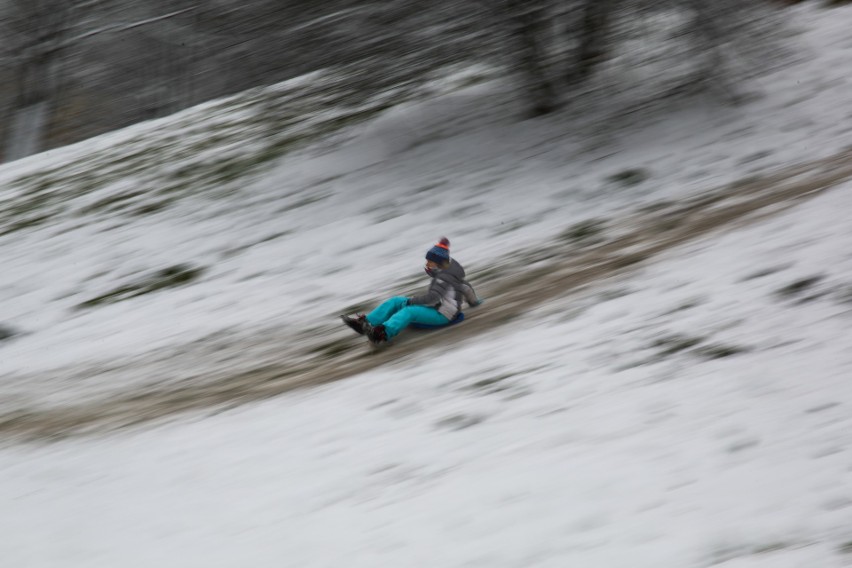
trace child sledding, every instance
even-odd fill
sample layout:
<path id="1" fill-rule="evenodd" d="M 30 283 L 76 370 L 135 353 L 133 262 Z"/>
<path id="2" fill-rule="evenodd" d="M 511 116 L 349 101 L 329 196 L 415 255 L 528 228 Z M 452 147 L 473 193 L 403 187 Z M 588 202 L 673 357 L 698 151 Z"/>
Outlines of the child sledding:
<path id="1" fill-rule="evenodd" d="M 341 316 L 344 322 L 357 333 L 364 335 L 374 344 L 379 344 L 389 341 L 410 325 L 432 328 L 445 326 L 463 320 L 462 305 L 465 301 L 470 307 L 481 304 L 473 288 L 465 278 L 465 270 L 455 259 L 450 258 L 449 239 L 443 238 L 426 253 L 426 261 L 425 271 L 432 278 L 425 294 L 409 297 L 399 296 L 390 298 L 382 303 L 369 313 Z"/>

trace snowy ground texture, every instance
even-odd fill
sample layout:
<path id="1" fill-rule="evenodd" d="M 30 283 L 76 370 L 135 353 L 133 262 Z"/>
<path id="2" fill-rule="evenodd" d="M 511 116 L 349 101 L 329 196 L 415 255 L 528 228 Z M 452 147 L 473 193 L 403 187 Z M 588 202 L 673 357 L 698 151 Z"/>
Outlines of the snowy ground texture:
<path id="1" fill-rule="evenodd" d="M 463 345 L 441 347 L 382 370 L 230 412 L 136 432 L 38 447 L 13 447 L 0 452 L 0 555 L 9 566 L 310 566 L 653 567 L 663 566 L 794 567 L 852 566 L 852 293 L 852 237 L 846 215 L 852 204 L 852 185 L 847 185 L 767 222 L 688 245 L 630 277 L 609 281 L 579 297 L 547 305 L 525 319 Z"/>
<path id="2" fill-rule="evenodd" d="M 685 245 L 628 276 L 609 280 L 461 345 L 443 345 L 375 372 L 230 411 L 105 436 L 0 449 L 0 556 L 3 565 L 40 567 L 230 566 L 739 567 L 852 567 L 852 294 L 852 185 L 846 184 L 775 218 Z M 608 126 L 576 119 L 517 122 L 508 92 L 491 82 L 392 110 L 331 145 L 290 154 L 272 172 L 226 192 L 190 193 L 149 208 L 144 196 L 127 196 L 137 180 L 129 176 L 73 198 L 47 222 L 0 234 L 4 270 L 0 276 L 0 323 L 19 333 L 0 344 L 0 390 L 9 401 L 25 394 L 28 379 L 133 362 L 127 383 L 151 381 L 143 363 L 149 355 L 219 334 L 277 342 L 416 273 L 426 249 L 443 233 L 453 238 L 455 254 L 474 269 L 491 267 L 509 251 L 547 239 L 584 218 L 612 218 L 640 205 L 689 196 L 731 180 L 836 152 L 851 143 L 852 7 L 821 11 L 810 5 L 799 9 L 801 61 L 758 79 L 762 96 L 735 110 L 711 105 L 674 109 L 652 122 L 633 115 Z M 169 125 L 159 122 L 7 166 L 0 173 L 5 180 L 76 160 Z M 204 269 L 190 284 L 134 296 L 121 289 L 177 264 Z M 58 396 L 81 397 L 106 388 L 95 374 L 82 383 L 56 382 Z M 649 177 L 632 186 L 610 176 L 639 168 Z M 133 201 L 133 214 L 103 207 L 116 197 Z M 113 290 L 120 301 L 85 304 Z"/>
<path id="3" fill-rule="evenodd" d="M 240 176 L 232 184 L 206 170 L 246 159 L 258 152 L 258 127 L 242 127 L 256 138 L 240 139 L 240 125 L 257 92 L 223 105 L 212 103 L 171 118 L 11 164 L 0 171 L 4 192 L 6 210 L 19 209 L 34 224 L 0 236 L 4 269 L 0 274 L 0 323 L 19 334 L 1 345 L 0 375 L 35 376 L 130 362 L 140 370 L 153 351 L 180 350 L 182 345 L 214 337 L 282 343 L 353 304 L 382 295 L 390 286 L 419 273 L 424 252 L 443 234 L 452 238 L 454 254 L 474 273 L 495 266 L 511 251 L 549 238 L 582 220 L 615 217 L 638 206 L 690 196 L 746 176 L 833 153 L 852 143 L 852 99 L 848 96 L 852 65 L 852 36 L 848 35 L 849 7 L 827 11 L 811 8 L 799 12 L 796 63 L 755 79 L 749 89 L 757 94 L 752 103 L 734 108 L 700 100 L 658 112 L 603 115 L 599 112 L 521 122 L 512 85 L 489 82 L 393 109 L 333 144 L 289 154 L 265 175 Z M 161 280 L 162 271 L 175 267 L 196 271 L 190 285 L 135 296 L 118 292 Z M 213 152 L 202 144 L 237 140 Z M 40 198 L 20 203 L 15 192 Z M 280 92 L 302 88 L 298 80 Z M 156 374 L 142 369 L 137 380 Z M 42 215 L 50 222 L 34 223 Z"/>

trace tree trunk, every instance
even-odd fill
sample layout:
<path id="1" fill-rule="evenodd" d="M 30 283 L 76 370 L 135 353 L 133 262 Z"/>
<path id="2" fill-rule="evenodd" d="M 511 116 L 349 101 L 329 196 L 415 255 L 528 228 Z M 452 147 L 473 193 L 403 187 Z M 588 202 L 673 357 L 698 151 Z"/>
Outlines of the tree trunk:
<path id="1" fill-rule="evenodd" d="M 549 76 L 546 55 L 541 39 L 545 29 L 544 11 L 541 6 L 529 6 L 529 0 L 509 0 L 510 17 L 513 24 L 513 34 L 516 38 L 518 46 L 518 63 L 525 78 L 525 88 L 531 100 L 530 116 L 538 116 L 549 113 L 557 108 L 557 96 L 555 87 Z"/>
<path id="2" fill-rule="evenodd" d="M 37 153 L 41 150 L 44 133 L 50 113 L 50 101 L 42 100 L 17 109 L 12 112 L 12 118 L 6 141 L 4 161 L 12 161 Z"/>
<path id="3" fill-rule="evenodd" d="M 699 66 L 694 83 L 698 89 L 704 88 L 710 92 L 715 93 L 728 103 L 735 104 L 739 98 L 736 91 L 729 82 L 726 76 L 726 63 L 722 50 L 725 33 L 717 23 L 716 18 L 717 14 L 712 7 L 704 4 L 702 0 L 692 0 L 694 35 L 698 43 L 699 53 L 703 54 L 704 60 Z"/>
<path id="4" fill-rule="evenodd" d="M 583 11 L 579 43 L 573 67 L 569 73 L 568 84 L 575 84 L 585 81 L 599 64 L 607 57 L 607 35 L 612 8 L 613 0 L 586 0 Z"/>
<path id="5" fill-rule="evenodd" d="M 17 91 L 13 108 L 10 113 L 11 123 L 7 135 L 4 154 L 4 161 L 11 161 L 37 153 L 42 150 L 45 131 L 49 122 L 52 100 L 58 82 L 56 63 L 58 52 L 51 50 L 37 52 L 29 56 L 20 64 L 17 75 Z"/>

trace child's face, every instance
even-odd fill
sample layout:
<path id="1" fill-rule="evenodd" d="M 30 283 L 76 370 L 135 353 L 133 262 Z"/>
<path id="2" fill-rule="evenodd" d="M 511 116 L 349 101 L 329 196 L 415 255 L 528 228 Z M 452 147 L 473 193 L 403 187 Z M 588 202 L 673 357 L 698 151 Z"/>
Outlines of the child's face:
<path id="1" fill-rule="evenodd" d="M 433 261 L 429 260 L 427 260 L 425 267 L 425 271 L 427 275 L 432 276 L 434 271 L 440 268 L 439 264 Z"/>

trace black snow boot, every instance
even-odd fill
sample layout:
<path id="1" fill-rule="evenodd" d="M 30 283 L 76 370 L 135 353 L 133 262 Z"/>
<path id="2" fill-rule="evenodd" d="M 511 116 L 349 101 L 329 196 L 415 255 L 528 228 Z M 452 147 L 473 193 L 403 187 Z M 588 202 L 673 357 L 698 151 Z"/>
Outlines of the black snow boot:
<path id="1" fill-rule="evenodd" d="M 364 335 L 369 327 L 370 327 L 364 314 L 357 314 L 353 316 L 342 315 L 341 318 L 345 324 L 358 333 Z"/>
<path id="2" fill-rule="evenodd" d="M 366 334 L 370 342 L 376 345 L 388 341 L 386 331 L 384 325 L 370 326 L 367 327 Z"/>

